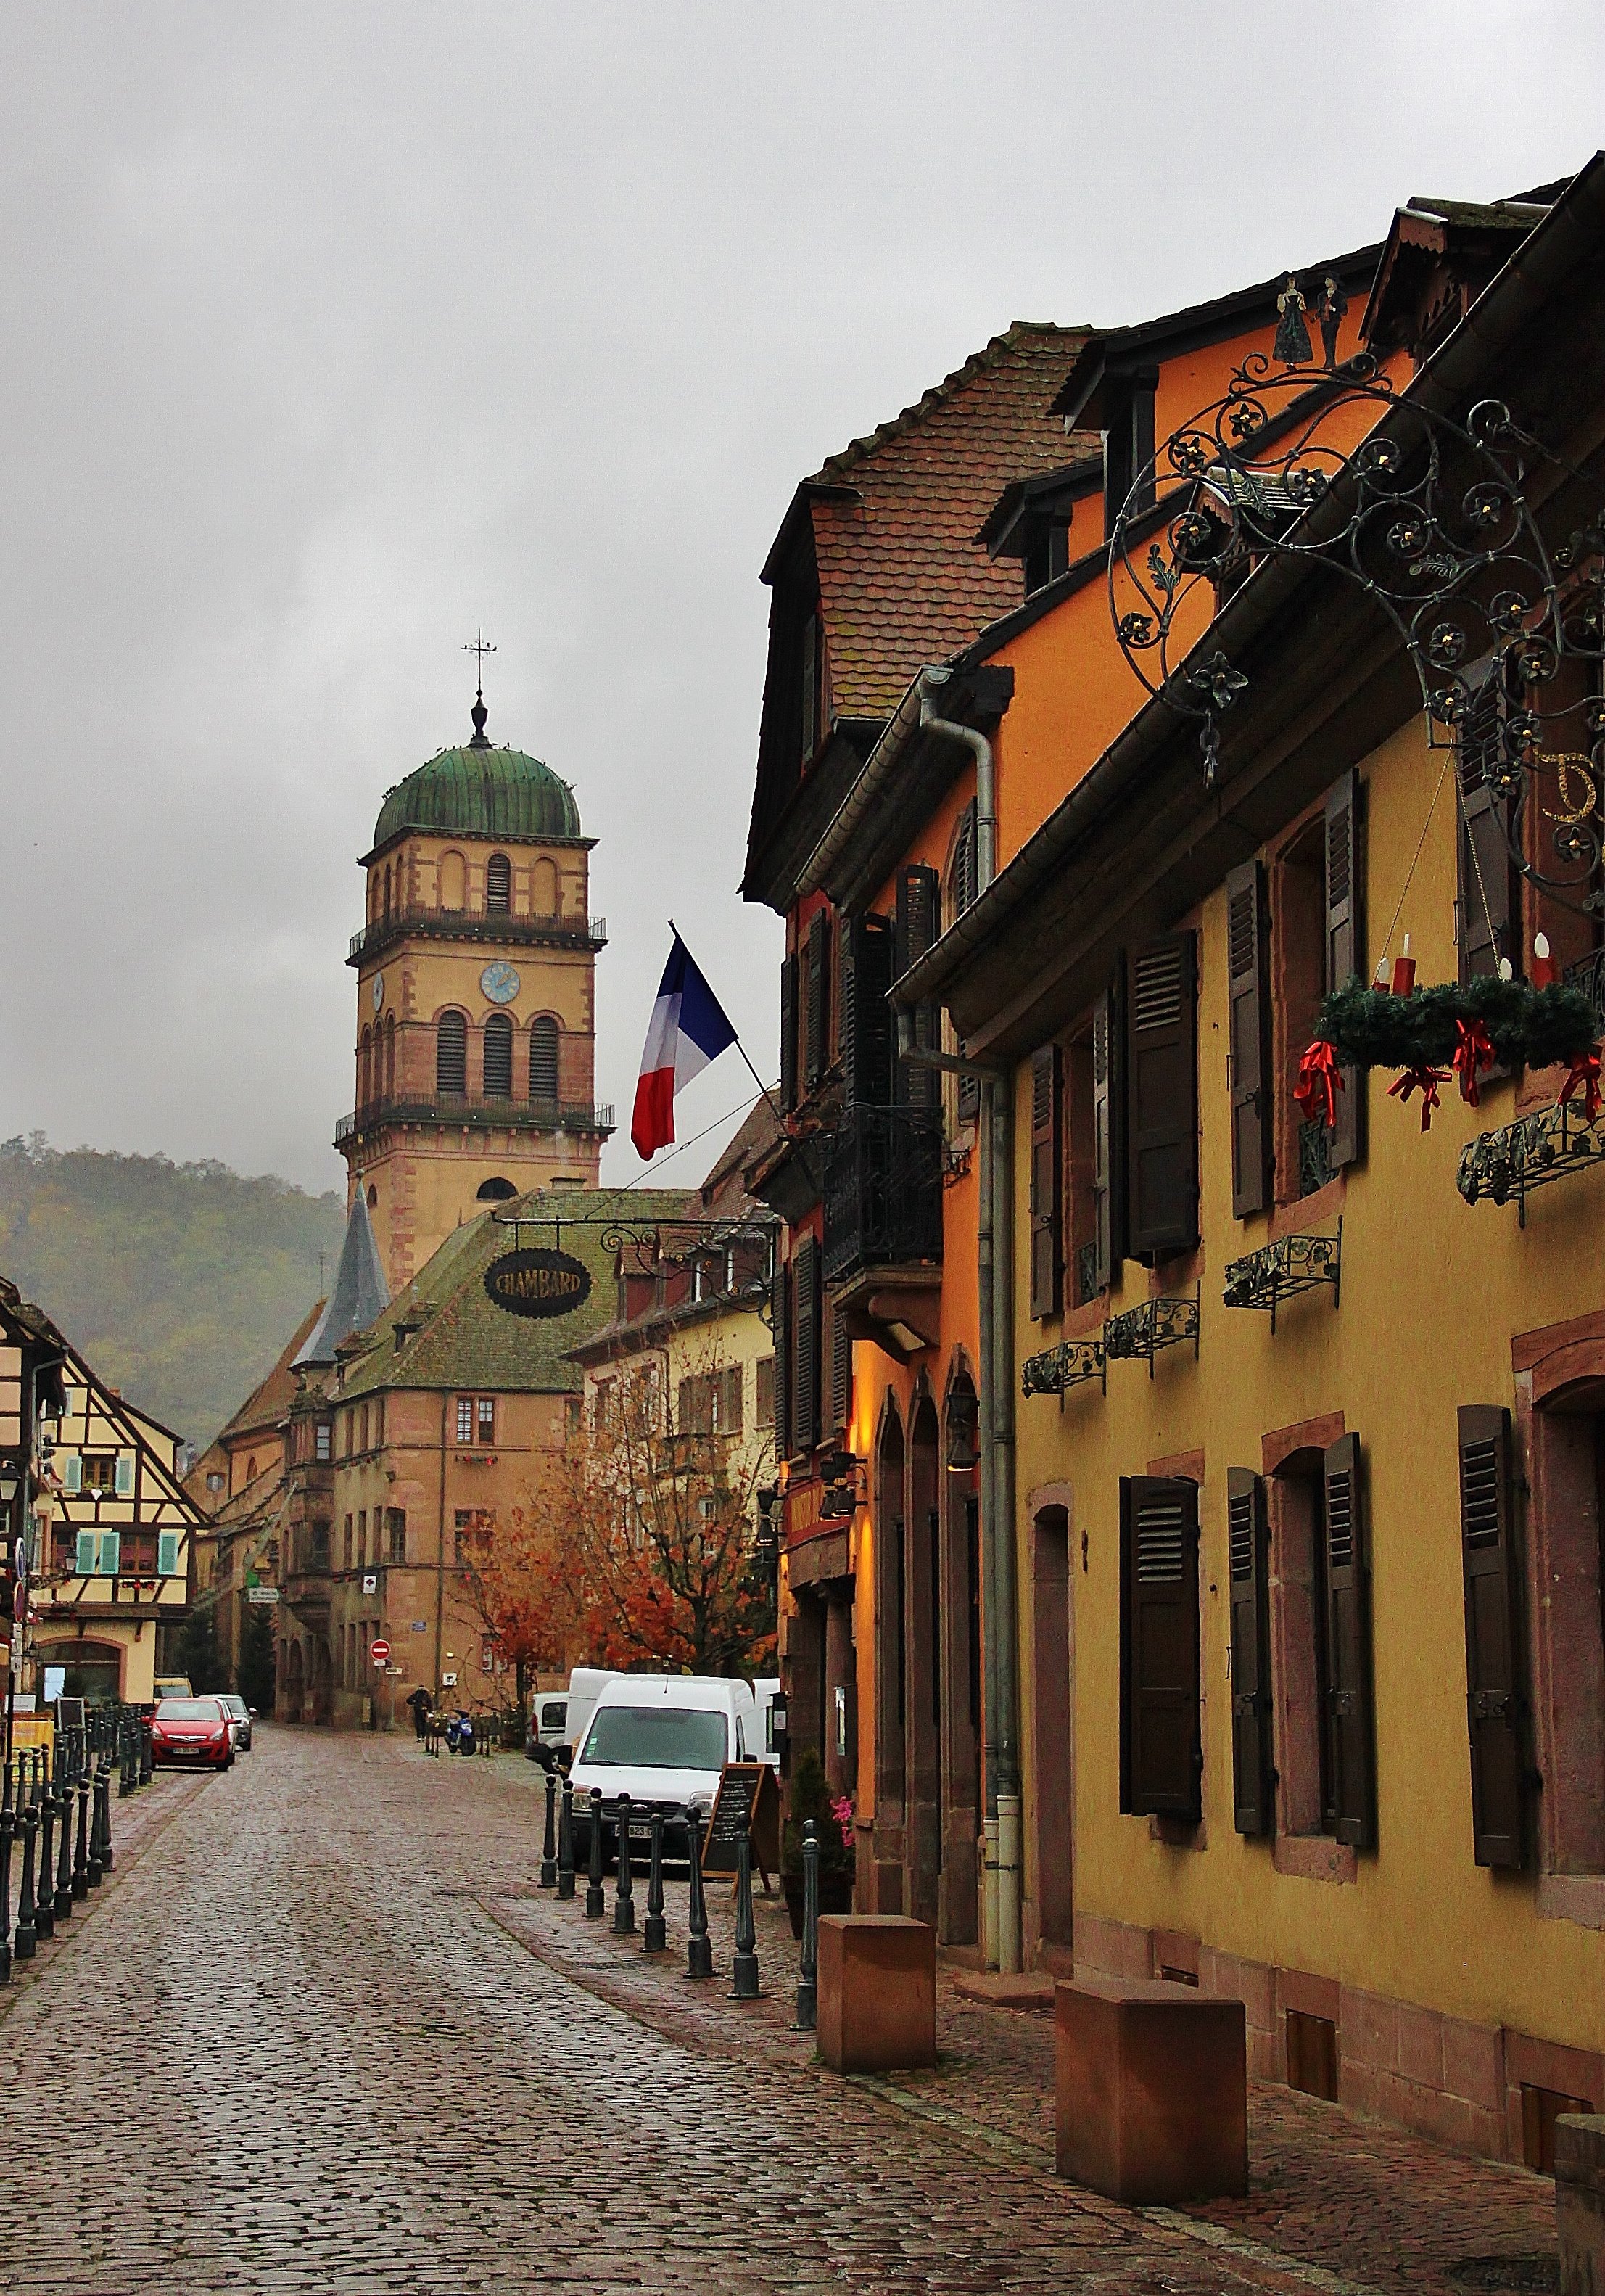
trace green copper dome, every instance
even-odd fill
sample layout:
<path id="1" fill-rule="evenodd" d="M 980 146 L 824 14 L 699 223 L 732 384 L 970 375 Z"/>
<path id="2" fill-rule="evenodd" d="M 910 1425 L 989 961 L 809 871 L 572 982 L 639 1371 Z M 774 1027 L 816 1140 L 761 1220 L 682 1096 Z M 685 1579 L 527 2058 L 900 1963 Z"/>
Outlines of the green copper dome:
<path id="1" fill-rule="evenodd" d="M 444 749 L 386 794 L 375 827 L 373 845 L 377 850 L 405 829 L 453 832 L 488 839 L 577 840 L 582 835 L 578 810 L 571 788 L 543 762 L 519 750 L 491 746 L 483 736 L 483 704 L 475 709 L 476 735 L 465 747 Z"/>

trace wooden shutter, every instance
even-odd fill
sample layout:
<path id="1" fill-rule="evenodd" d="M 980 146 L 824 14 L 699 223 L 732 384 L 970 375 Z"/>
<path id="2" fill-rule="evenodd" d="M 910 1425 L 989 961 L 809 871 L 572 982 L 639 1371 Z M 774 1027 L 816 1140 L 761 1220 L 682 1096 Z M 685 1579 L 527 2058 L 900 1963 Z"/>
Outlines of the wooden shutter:
<path id="1" fill-rule="evenodd" d="M 1474 1853 L 1478 1865 L 1519 1868 L 1525 1863 L 1527 1834 L 1527 1673 L 1513 1505 L 1510 1413 L 1501 1406 L 1462 1406 L 1457 1414 Z"/>
<path id="2" fill-rule="evenodd" d="M 157 1572 L 160 1577 L 173 1577 L 178 1573 L 179 1534 L 171 1530 L 158 1533 L 157 1548 Z"/>
<path id="3" fill-rule="evenodd" d="M 806 1057 L 803 1079 L 809 1088 L 818 1084 L 829 1064 L 830 915 L 826 910 L 816 911 L 808 927 L 806 947 Z"/>
<path id="4" fill-rule="evenodd" d="M 75 1573 L 82 1578 L 94 1575 L 95 1560 L 96 1535 L 93 1530 L 79 1530 L 76 1537 Z"/>
<path id="5" fill-rule="evenodd" d="M 1107 1292 L 1126 1253 L 1124 1095 L 1120 1073 L 1121 1036 L 1118 988 L 1111 988 L 1099 1000 L 1093 1015 L 1093 1193 L 1096 1289 Z"/>
<path id="6" fill-rule="evenodd" d="M 952 899 L 954 916 L 962 914 L 976 901 L 979 887 L 979 819 L 977 800 L 972 799 L 962 818 L 955 843 L 952 875 Z"/>
<path id="7" fill-rule="evenodd" d="M 934 943 L 938 934 L 939 879 L 936 870 L 925 865 L 911 865 L 899 871 L 897 885 L 893 960 L 894 979 L 905 973 Z M 898 1062 L 896 1096 L 900 1104 L 926 1109 L 935 1104 L 939 1092 L 938 1071 L 921 1062 Z M 912 1014 L 914 1043 L 930 1051 L 939 1047 L 939 1014 L 933 1004 L 918 1005 Z"/>
<path id="8" fill-rule="evenodd" d="M 893 1018 L 888 997 L 892 976 L 893 933 L 889 920 L 872 912 L 852 917 L 841 932 L 840 1002 L 839 1029 L 843 1072 L 848 1101 L 858 1105 L 885 1106 L 892 1089 Z"/>
<path id="9" fill-rule="evenodd" d="M 61 1471 L 63 1490 L 68 1496 L 80 1494 L 82 1484 L 82 1460 L 80 1453 L 73 1452 L 61 1456 Z"/>
<path id="10" fill-rule="evenodd" d="M 1193 934 L 1187 932 L 1156 939 L 1129 954 L 1126 999 L 1126 1070 L 1127 1119 L 1128 1249 L 1132 1257 L 1149 1262 L 1193 1249 L 1198 1242 L 1196 981 Z"/>
<path id="11" fill-rule="evenodd" d="M 1250 1471 L 1232 1467 L 1228 1473 L 1228 1528 L 1234 1824 L 1238 1833 L 1256 1837 L 1273 1832 L 1272 1711 L 1269 1646 L 1268 1526 L 1264 1480 Z"/>
<path id="12" fill-rule="evenodd" d="M 844 1314 L 833 1306 L 830 1312 L 830 1431 L 833 1432 L 848 1429 L 852 1414 L 852 1345 Z"/>
<path id="13" fill-rule="evenodd" d="M 1325 1783 L 1328 1825 L 1338 1840 L 1358 1849 L 1373 1849 L 1376 1836 L 1370 1615 L 1370 1575 L 1359 1439 L 1352 1434 L 1342 1437 L 1326 1449 L 1324 1463 L 1323 1552 L 1324 1666 L 1323 1702 L 1327 1759 Z"/>
<path id="14" fill-rule="evenodd" d="M 1233 1217 L 1240 1218 L 1265 1210 L 1270 1200 L 1272 1130 L 1268 1103 L 1271 1067 L 1268 1039 L 1269 993 L 1263 867 L 1256 859 L 1231 872 L 1225 881 L 1227 930 Z"/>
<path id="15" fill-rule="evenodd" d="M 798 968 L 796 955 L 787 955 L 781 967 L 781 1096 L 782 1109 L 789 1112 L 796 1108 L 798 1095 Z"/>
<path id="16" fill-rule="evenodd" d="M 1061 1305 L 1062 1163 L 1060 1141 L 1061 1059 L 1057 1045 L 1043 1047 L 1033 1054 L 1031 1068 L 1030 1255 L 1031 1315 L 1039 1318 L 1058 1313 Z"/>
<path id="17" fill-rule="evenodd" d="M 1165 1815 L 1196 1823 L 1201 1816 L 1201 1753 L 1198 1568 L 1198 1487 L 1189 1480 L 1146 1478 L 1121 1479 L 1122 1553 L 1121 1808 L 1133 1814 Z"/>
<path id="18" fill-rule="evenodd" d="M 774 1443 L 777 1459 L 786 1459 L 791 1454 L 791 1270 L 787 1264 L 776 1266 L 771 1287 L 771 1322 L 774 1349 L 773 1374 Z"/>
<path id="19" fill-rule="evenodd" d="M 1360 786 L 1357 774 L 1350 770 L 1326 793 L 1324 819 L 1325 987 L 1329 992 L 1345 985 L 1351 977 L 1364 977 L 1363 852 L 1360 833 Z M 1328 1148 L 1328 1163 L 1333 1170 L 1358 1160 L 1364 1149 L 1363 1076 L 1355 1068 L 1343 1068 L 1344 1088 L 1337 1093 L 1337 1113 Z"/>
<path id="20" fill-rule="evenodd" d="M 116 1531 L 102 1531 L 98 1536 L 98 1551 L 96 1558 L 96 1574 L 113 1578 L 119 1574 L 121 1534 Z"/>
<path id="21" fill-rule="evenodd" d="M 819 1248 L 815 1237 L 802 1238 L 792 1261 L 793 1329 L 791 1446 L 794 1452 L 812 1451 L 819 1444 L 821 1345 L 820 1316 Z"/>

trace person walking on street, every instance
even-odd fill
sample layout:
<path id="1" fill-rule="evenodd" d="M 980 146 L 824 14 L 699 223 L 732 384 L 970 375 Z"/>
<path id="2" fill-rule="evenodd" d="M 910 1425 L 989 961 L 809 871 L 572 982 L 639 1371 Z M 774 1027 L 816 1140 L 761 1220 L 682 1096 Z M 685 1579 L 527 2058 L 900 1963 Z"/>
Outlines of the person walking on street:
<path id="1" fill-rule="evenodd" d="M 420 1743 L 425 1739 L 432 1701 L 430 1693 L 421 1684 L 405 1702 L 413 1714 L 416 1739 Z"/>

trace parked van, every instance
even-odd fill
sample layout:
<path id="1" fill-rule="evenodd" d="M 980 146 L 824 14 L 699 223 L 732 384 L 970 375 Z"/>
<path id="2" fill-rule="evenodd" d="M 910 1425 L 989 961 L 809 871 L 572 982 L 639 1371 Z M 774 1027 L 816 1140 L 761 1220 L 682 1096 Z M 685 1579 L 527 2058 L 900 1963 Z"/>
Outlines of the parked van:
<path id="1" fill-rule="evenodd" d="M 609 1677 L 599 1693 L 583 1741 L 577 1739 L 570 1775 L 575 1792 L 576 1859 L 581 1862 L 589 1851 L 589 1795 L 599 1787 L 604 1798 L 603 1856 L 615 1854 L 617 1840 L 616 1811 L 618 1796 L 628 1793 L 632 1803 L 632 1841 L 646 1841 L 654 1808 L 665 1813 L 665 1853 L 684 1857 L 688 1847 L 684 1814 L 689 1808 L 710 1810 L 725 1763 L 764 1758 L 766 1732 L 751 1685 L 736 1678 L 625 1674 Z"/>
<path id="2" fill-rule="evenodd" d="M 568 1691 L 536 1694 L 524 1748 L 528 1758 L 540 1762 L 545 1768 L 568 1767 L 577 1745 L 583 1737 L 602 1686 L 615 1677 L 609 1670 L 578 1667 L 571 1671 Z"/>

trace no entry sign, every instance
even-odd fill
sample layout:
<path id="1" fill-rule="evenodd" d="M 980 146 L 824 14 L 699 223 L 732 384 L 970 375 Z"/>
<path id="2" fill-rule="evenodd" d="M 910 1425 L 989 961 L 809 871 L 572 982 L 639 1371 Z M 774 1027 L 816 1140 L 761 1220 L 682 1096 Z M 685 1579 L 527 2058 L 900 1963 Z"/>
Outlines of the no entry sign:
<path id="1" fill-rule="evenodd" d="M 376 1639 L 370 1644 L 370 1657 L 376 1665 L 382 1664 L 389 1660 L 390 1654 L 390 1645 L 387 1639 Z"/>

